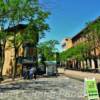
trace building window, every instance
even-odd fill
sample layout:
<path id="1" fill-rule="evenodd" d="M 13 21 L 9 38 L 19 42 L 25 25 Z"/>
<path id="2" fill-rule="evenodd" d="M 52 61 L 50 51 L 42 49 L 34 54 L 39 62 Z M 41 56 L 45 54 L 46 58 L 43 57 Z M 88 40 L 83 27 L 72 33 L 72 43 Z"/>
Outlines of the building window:
<path id="1" fill-rule="evenodd" d="M 63 48 L 66 47 L 66 43 L 63 43 L 62 46 Z"/>

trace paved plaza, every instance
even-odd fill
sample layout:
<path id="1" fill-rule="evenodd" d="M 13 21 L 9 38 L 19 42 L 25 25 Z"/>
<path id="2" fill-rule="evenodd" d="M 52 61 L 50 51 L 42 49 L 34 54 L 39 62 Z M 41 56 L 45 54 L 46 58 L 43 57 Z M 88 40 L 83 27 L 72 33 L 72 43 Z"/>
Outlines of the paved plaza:
<path id="1" fill-rule="evenodd" d="M 4 84 L 6 85 L 2 84 L 0 86 L 0 100 L 84 100 L 83 97 L 84 90 L 83 86 L 84 88 L 83 82 L 73 79 L 68 78 L 64 76 L 60 76 L 56 77 L 43 78 L 39 78 L 36 80 L 32 79 L 34 80 L 20 80 L 14 83 Z"/>

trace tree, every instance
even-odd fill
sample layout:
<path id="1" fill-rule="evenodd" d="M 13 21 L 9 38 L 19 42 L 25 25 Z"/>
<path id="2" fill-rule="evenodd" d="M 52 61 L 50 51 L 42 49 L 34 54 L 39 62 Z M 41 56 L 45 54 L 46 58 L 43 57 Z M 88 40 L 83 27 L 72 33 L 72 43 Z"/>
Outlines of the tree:
<path id="1" fill-rule="evenodd" d="M 90 22 L 87 24 L 88 25 L 88 36 L 87 39 L 90 46 L 89 55 L 90 55 L 89 60 L 91 64 L 91 58 L 94 60 L 94 63 L 95 63 L 95 68 L 97 68 L 98 65 L 97 65 L 97 54 L 96 54 L 96 49 L 100 50 L 100 17 L 93 22 Z M 93 50 L 94 54 L 91 53 Z M 90 58 L 90 57 L 92 57 Z"/>
<path id="2" fill-rule="evenodd" d="M 1 62 L 0 65 L 1 63 L 1 70 L 0 75 L 1 79 L 3 79 L 2 74 L 4 61 L 5 59 L 5 50 L 6 38 L 7 33 L 2 31 L 2 30 L 1 28 L 0 35 L 0 43 L 1 41 L 0 46 L 0 52 L 1 60 L 0 58 Z"/>
<path id="3" fill-rule="evenodd" d="M 16 52 L 19 46 L 19 42 L 16 41 L 19 40 L 21 44 L 22 43 L 25 41 L 26 41 L 26 39 L 32 42 L 33 42 L 33 37 L 37 37 L 37 42 L 38 40 L 38 36 L 40 36 L 40 37 L 44 35 L 45 30 L 48 30 L 49 28 L 48 24 L 45 21 L 46 18 L 48 18 L 49 12 L 44 11 L 41 7 L 40 8 L 39 1 L 37 0 L 13 0 L 15 1 L 11 0 L 3 0 L 5 1 L 1 1 L 0 4 L 1 9 L 0 12 L 0 23 L 3 23 L 4 20 L 5 22 L 3 26 L 4 28 L 6 23 L 7 24 L 8 22 L 8 28 L 11 27 L 13 27 L 21 23 L 27 23 L 28 25 L 28 27 L 23 31 L 27 34 L 26 35 L 22 34 L 18 35 L 16 34 L 18 31 L 16 28 L 15 31 L 7 34 L 11 35 L 13 38 L 13 40 L 12 41 L 15 53 L 14 58 L 14 63 L 15 61 L 13 68 L 13 76 L 12 76 L 14 80 L 15 75 L 16 61 L 16 56 L 17 52 Z"/>
<path id="4" fill-rule="evenodd" d="M 78 44 L 78 45 L 67 50 L 62 52 L 61 53 L 60 55 L 62 60 L 73 59 L 73 58 L 79 60 L 83 60 L 88 56 L 86 54 L 89 48 L 89 45 L 86 43 L 82 43 Z"/>
<path id="5" fill-rule="evenodd" d="M 100 49 L 99 47 L 100 45 L 100 19 L 99 17 L 96 21 L 92 22 L 88 22 L 87 25 L 87 30 L 85 30 L 89 32 L 85 32 L 86 37 L 87 41 L 90 45 L 91 51 L 90 49 L 90 53 L 92 51 L 94 51 L 95 58 L 96 56 L 96 48 Z"/>
<path id="6" fill-rule="evenodd" d="M 38 53 L 43 54 L 44 54 L 44 55 L 46 58 L 46 60 L 55 60 L 54 55 L 57 49 L 58 48 L 54 47 L 60 43 L 56 40 L 51 40 L 43 42 L 38 45 Z"/>

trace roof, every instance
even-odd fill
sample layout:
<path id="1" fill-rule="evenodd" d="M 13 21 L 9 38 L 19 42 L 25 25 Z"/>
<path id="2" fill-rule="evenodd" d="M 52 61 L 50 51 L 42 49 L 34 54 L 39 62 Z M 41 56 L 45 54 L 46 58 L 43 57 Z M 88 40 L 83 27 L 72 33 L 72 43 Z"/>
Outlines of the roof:
<path id="1" fill-rule="evenodd" d="M 21 30 L 26 28 L 27 26 L 27 24 L 18 24 L 18 25 L 11 27 L 7 29 L 4 30 L 7 32 L 12 32 Z"/>
<path id="2" fill-rule="evenodd" d="M 72 37 L 72 41 L 73 40 L 77 39 L 78 36 L 82 36 L 80 35 L 90 26 L 88 26 L 86 27 L 79 32 L 79 33 Z M 100 21 L 100 15 L 97 19 L 92 22 L 92 23 L 96 23 L 99 19 Z"/>

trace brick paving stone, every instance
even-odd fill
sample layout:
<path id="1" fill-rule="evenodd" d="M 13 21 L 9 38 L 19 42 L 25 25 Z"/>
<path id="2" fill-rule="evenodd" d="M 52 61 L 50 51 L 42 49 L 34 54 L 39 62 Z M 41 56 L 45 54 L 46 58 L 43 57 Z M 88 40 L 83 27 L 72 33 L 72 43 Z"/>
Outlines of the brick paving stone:
<path id="1" fill-rule="evenodd" d="M 0 87 L 0 100 L 85 100 L 83 96 L 84 88 L 83 82 L 73 79 L 68 78 L 64 76 L 59 76 L 56 78 L 57 77 L 45 78 L 40 78 L 36 80 L 32 79 L 34 80 L 20 80 L 15 83 L 5 84 L 6 85 L 1 84 Z"/>

